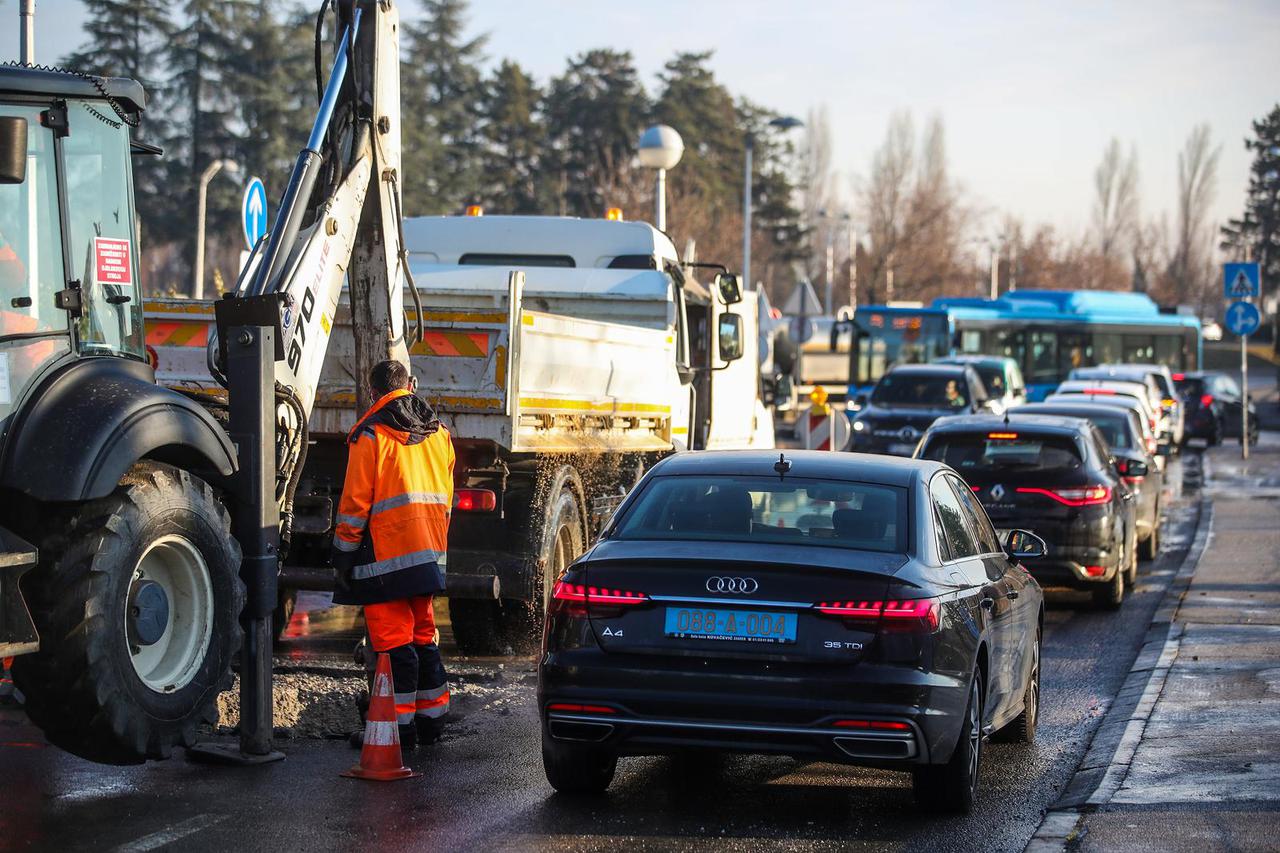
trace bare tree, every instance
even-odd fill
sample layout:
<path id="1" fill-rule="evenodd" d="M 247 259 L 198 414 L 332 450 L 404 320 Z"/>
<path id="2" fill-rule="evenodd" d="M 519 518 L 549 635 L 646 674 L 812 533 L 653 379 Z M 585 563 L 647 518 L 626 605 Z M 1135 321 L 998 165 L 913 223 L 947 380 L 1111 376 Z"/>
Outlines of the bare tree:
<path id="1" fill-rule="evenodd" d="M 870 176 L 863 198 L 864 213 L 863 217 L 870 240 L 868 294 L 870 301 L 879 301 L 885 297 L 883 286 L 890 274 L 890 267 L 903 236 L 910 203 L 912 177 L 915 165 L 915 131 L 909 112 L 899 112 L 891 117 L 885 140 L 873 157 Z"/>
<path id="2" fill-rule="evenodd" d="M 1169 269 L 1173 295 L 1179 304 L 1193 303 L 1201 307 L 1206 295 L 1206 286 L 1211 275 L 1212 251 L 1214 236 L 1208 221 L 1209 209 L 1216 191 L 1216 172 L 1221 146 L 1212 147 L 1208 123 L 1200 123 L 1192 129 L 1178 158 L 1178 188 L 1174 247 Z"/>
<path id="3" fill-rule="evenodd" d="M 1137 153 L 1132 147 L 1128 159 L 1123 157 L 1119 140 L 1114 137 L 1105 149 L 1102 160 L 1094 173 L 1095 199 L 1093 216 L 1098 238 L 1099 250 L 1104 258 L 1109 259 L 1122 252 L 1126 244 L 1134 238 L 1139 214 Z"/>

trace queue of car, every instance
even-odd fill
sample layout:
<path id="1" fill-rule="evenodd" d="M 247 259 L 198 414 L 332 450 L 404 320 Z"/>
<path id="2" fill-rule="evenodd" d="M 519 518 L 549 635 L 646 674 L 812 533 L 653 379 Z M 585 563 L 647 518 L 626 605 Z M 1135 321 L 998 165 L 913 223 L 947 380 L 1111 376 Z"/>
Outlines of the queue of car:
<path id="1" fill-rule="evenodd" d="M 985 739 L 996 734 L 1022 744 L 1034 741 L 1039 708 L 1044 585 L 1088 590 L 1098 608 L 1117 609 L 1136 580 L 1138 558 L 1154 559 L 1159 549 L 1163 461 L 1184 421 L 1189 437 L 1199 424 L 1190 405 L 1169 405 L 1170 388 L 1190 374 L 1161 381 L 1159 367 L 1124 365 L 1072 379 L 1043 403 L 1027 404 L 1023 380 L 1012 359 L 968 357 L 892 367 L 851 411 L 851 454 L 816 451 L 732 451 L 677 454 L 654 465 L 624 499 L 592 547 L 558 579 L 550 596 L 538 682 L 544 768 L 549 782 L 563 793 L 596 793 L 610 786 L 620 757 L 645 754 L 766 753 L 909 771 L 917 803 L 926 808 L 967 813 L 975 800 Z"/>

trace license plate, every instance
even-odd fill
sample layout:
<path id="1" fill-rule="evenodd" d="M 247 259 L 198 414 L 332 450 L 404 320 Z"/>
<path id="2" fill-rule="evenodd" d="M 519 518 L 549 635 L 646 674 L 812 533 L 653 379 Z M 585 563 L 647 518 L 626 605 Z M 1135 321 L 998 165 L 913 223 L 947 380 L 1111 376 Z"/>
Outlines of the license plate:
<path id="1" fill-rule="evenodd" d="M 674 638 L 756 643 L 795 643 L 797 614 L 790 612 L 769 612 L 704 608 L 682 608 L 668 607 L 665 616 L 665 635 Z"/>
<path id="2" fill-rule="evenodd" d="M 908 456 L 912 455 L 915 451 L 916 445 L 912 443 L 891 443 L 888 448 L 890 454 Z"/>

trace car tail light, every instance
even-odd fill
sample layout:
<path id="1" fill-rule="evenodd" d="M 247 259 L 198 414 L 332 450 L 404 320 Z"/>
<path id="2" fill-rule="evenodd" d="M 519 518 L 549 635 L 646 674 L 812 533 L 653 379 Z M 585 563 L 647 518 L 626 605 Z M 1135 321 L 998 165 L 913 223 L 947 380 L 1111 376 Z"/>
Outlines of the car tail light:
<path id="1" fill-rule="evenodd" d="M 1200 397 L 1200 406 L 1206 408 L 1211 407 L 1215 400 L 1212 394 L 1205 394 Z"/>
<path id="2" fill-rule="evenodd" d="M 1085 566 L 1085 572 L 1088 576 L 1095 577 L 1100 577 L 1104 575 L 1106 570 L 1104 566 L 1097 566 L 1092 565 L 1088 566 Z"/>
<path id="3" fill-rule="evenodd" d="M 1141 476 L 1133 476 L 1129 474 L 1130 465 L 1129 460 L 1123 459 L 1117 461 L 1116 466 L 1117 471 L 1121 474 L 1124 481 L 1128 484 L 1136 484 L 1141 482 L 1144 478 Z"/>
<path id="4" fill-rule="evenodd" d="M 547 706 L 547 711 L 553 711 L 573 713 L 602 714 L 616 714 L 617 710 L 607 706 L 590 704 L 568 703 L 552 703 Z"/>
<path id="5" fill-rule="evenodd" d="M 1112 490 L 1110 486 L 1100 485 L 1095 485 L 1082 488 L 1056 489 L 1049 489 L 1033 487 L 1018 487 L 1016 491 L 1022 494 L 1038 494 L 1046 496 L 1066 506 L 1077 507 L 1109 503 L 1112 497 Z"/>
<path id="6" fill-rule="evenodd" d="M 1175 406 L 1176 400 L 1170 397 L 1164 397 L 1161 402 L 1163 407 L 1167 410 L 1171 410 Z"/>
<path id="7" fill-rule="evenodd" d="M 488 512 L 496 509 L 496 495 L 494 491 L 486 489 L 473 489 L 469 488 L 455 490 L 454 501 L 454 509 L 463 512 L 473 511 L 478 512 Z"/>
<path id="8" fill-rule="evenodd" d="M 1015 432 L 994 432 L 988 433 L 987 438 L 990 440 L 1016 440 L 1019 435 Z"/>
<path id="9" fill-rule="evenodd" d="M 1185 380 L 1185 373 L 1173 373 L 1172 376 L 1173 381 L 1178 382 Z"/>
<path id="10" fill-rule="evenodd" d="M 609 608 L 616 608 L 646 604 L 650 602 L 649 596 L 642 592 L 559 581 L 553 589 L 551 607 L 552 612 L 564 612 L 576 616 L 587 616 L 587 605 L 596 605 Z"/>
<path id="11" fill-rule="evenodd" d="M 908 723 L 897 721 L 871 720 L 837 720 L 832 725 L 836 727 L 843 728 L 885 731 L 912 731 Z"/>
<path id="12" fill-rule="evenodd" d="M 1089 388 L 1083 390 L 1081 393 L 1097 395 L 1116 395 L 1117 393 L 1114 389 L 1102 388 Z"/>
<path id="13" fill-rule="evenodd" d="M 923 625 L 931 632 L 938 630 L 940 619 L 940 606 L 937 599 L 909 599 L 905 600 L 868 600 L 823 602 L 813 605 L 819 613 L 853 621 L 878 621 L 881 629 L 904 628 L 909 629 Z"/>

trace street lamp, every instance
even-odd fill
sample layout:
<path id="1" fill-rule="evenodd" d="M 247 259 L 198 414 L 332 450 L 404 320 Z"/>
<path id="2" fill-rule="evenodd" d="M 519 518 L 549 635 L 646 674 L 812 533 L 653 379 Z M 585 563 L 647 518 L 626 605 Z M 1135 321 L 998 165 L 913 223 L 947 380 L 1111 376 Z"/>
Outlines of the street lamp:
<path id="1" fill-rule="evenodd" d="M 652 125 L 644 131 L 639 141 L 638 154 L 641 165 L 656 170 L 655 205 L 655 225 L 659 231 L 666 232 L 666 204 L 665 193 L 666 171 L 679 163 L 684 151 L 684 145 L 680 134 L 668 125 Z"/>
<path id="2" fill-rule="evenodd" d="M 745 149 L 743 245 L 742 278 L 743 290 L 753 288 L 750 266 L 751 252 L 752 215 L 752 187 L 754 136 L 749 131 L 745 138 Z M 793 117 L 777 117 L 768 122 L 768 126 L 784 130 L 788 130 L 803 126 L 803 122 Z"/>
<path id="3" fill-rule="evenodd" d="M 194 269 L 194 279 L 193 298 L 203 299 L 206 207 L 207 187 L 214 176 L 220 171 L 225 169 L 231 176 L 239 173 L 240 167 L 235 161 L 227 159 L 219 159 L 213 161 L 205 168 L 200 177 L 198 188 L 197 241 Z"/>
<path id="4" fill-rule="evenodd" d="M 834 305 L 834 234 L 832 223 L 843 223 L 847 229 L 849 253 L 851 267 L 850 276 L 850 308 L 856 308 L 856 295 L 855 291 L 856 271 L 854 267 L 856 260 L 855 238 L 852 217 L 850 213 L 833 214 L 821 208 L 818 212 L 818 218 L 826 224 L 825 281 L 824 305 L 826 314 L 833 316 L 835 312 Z"/>

